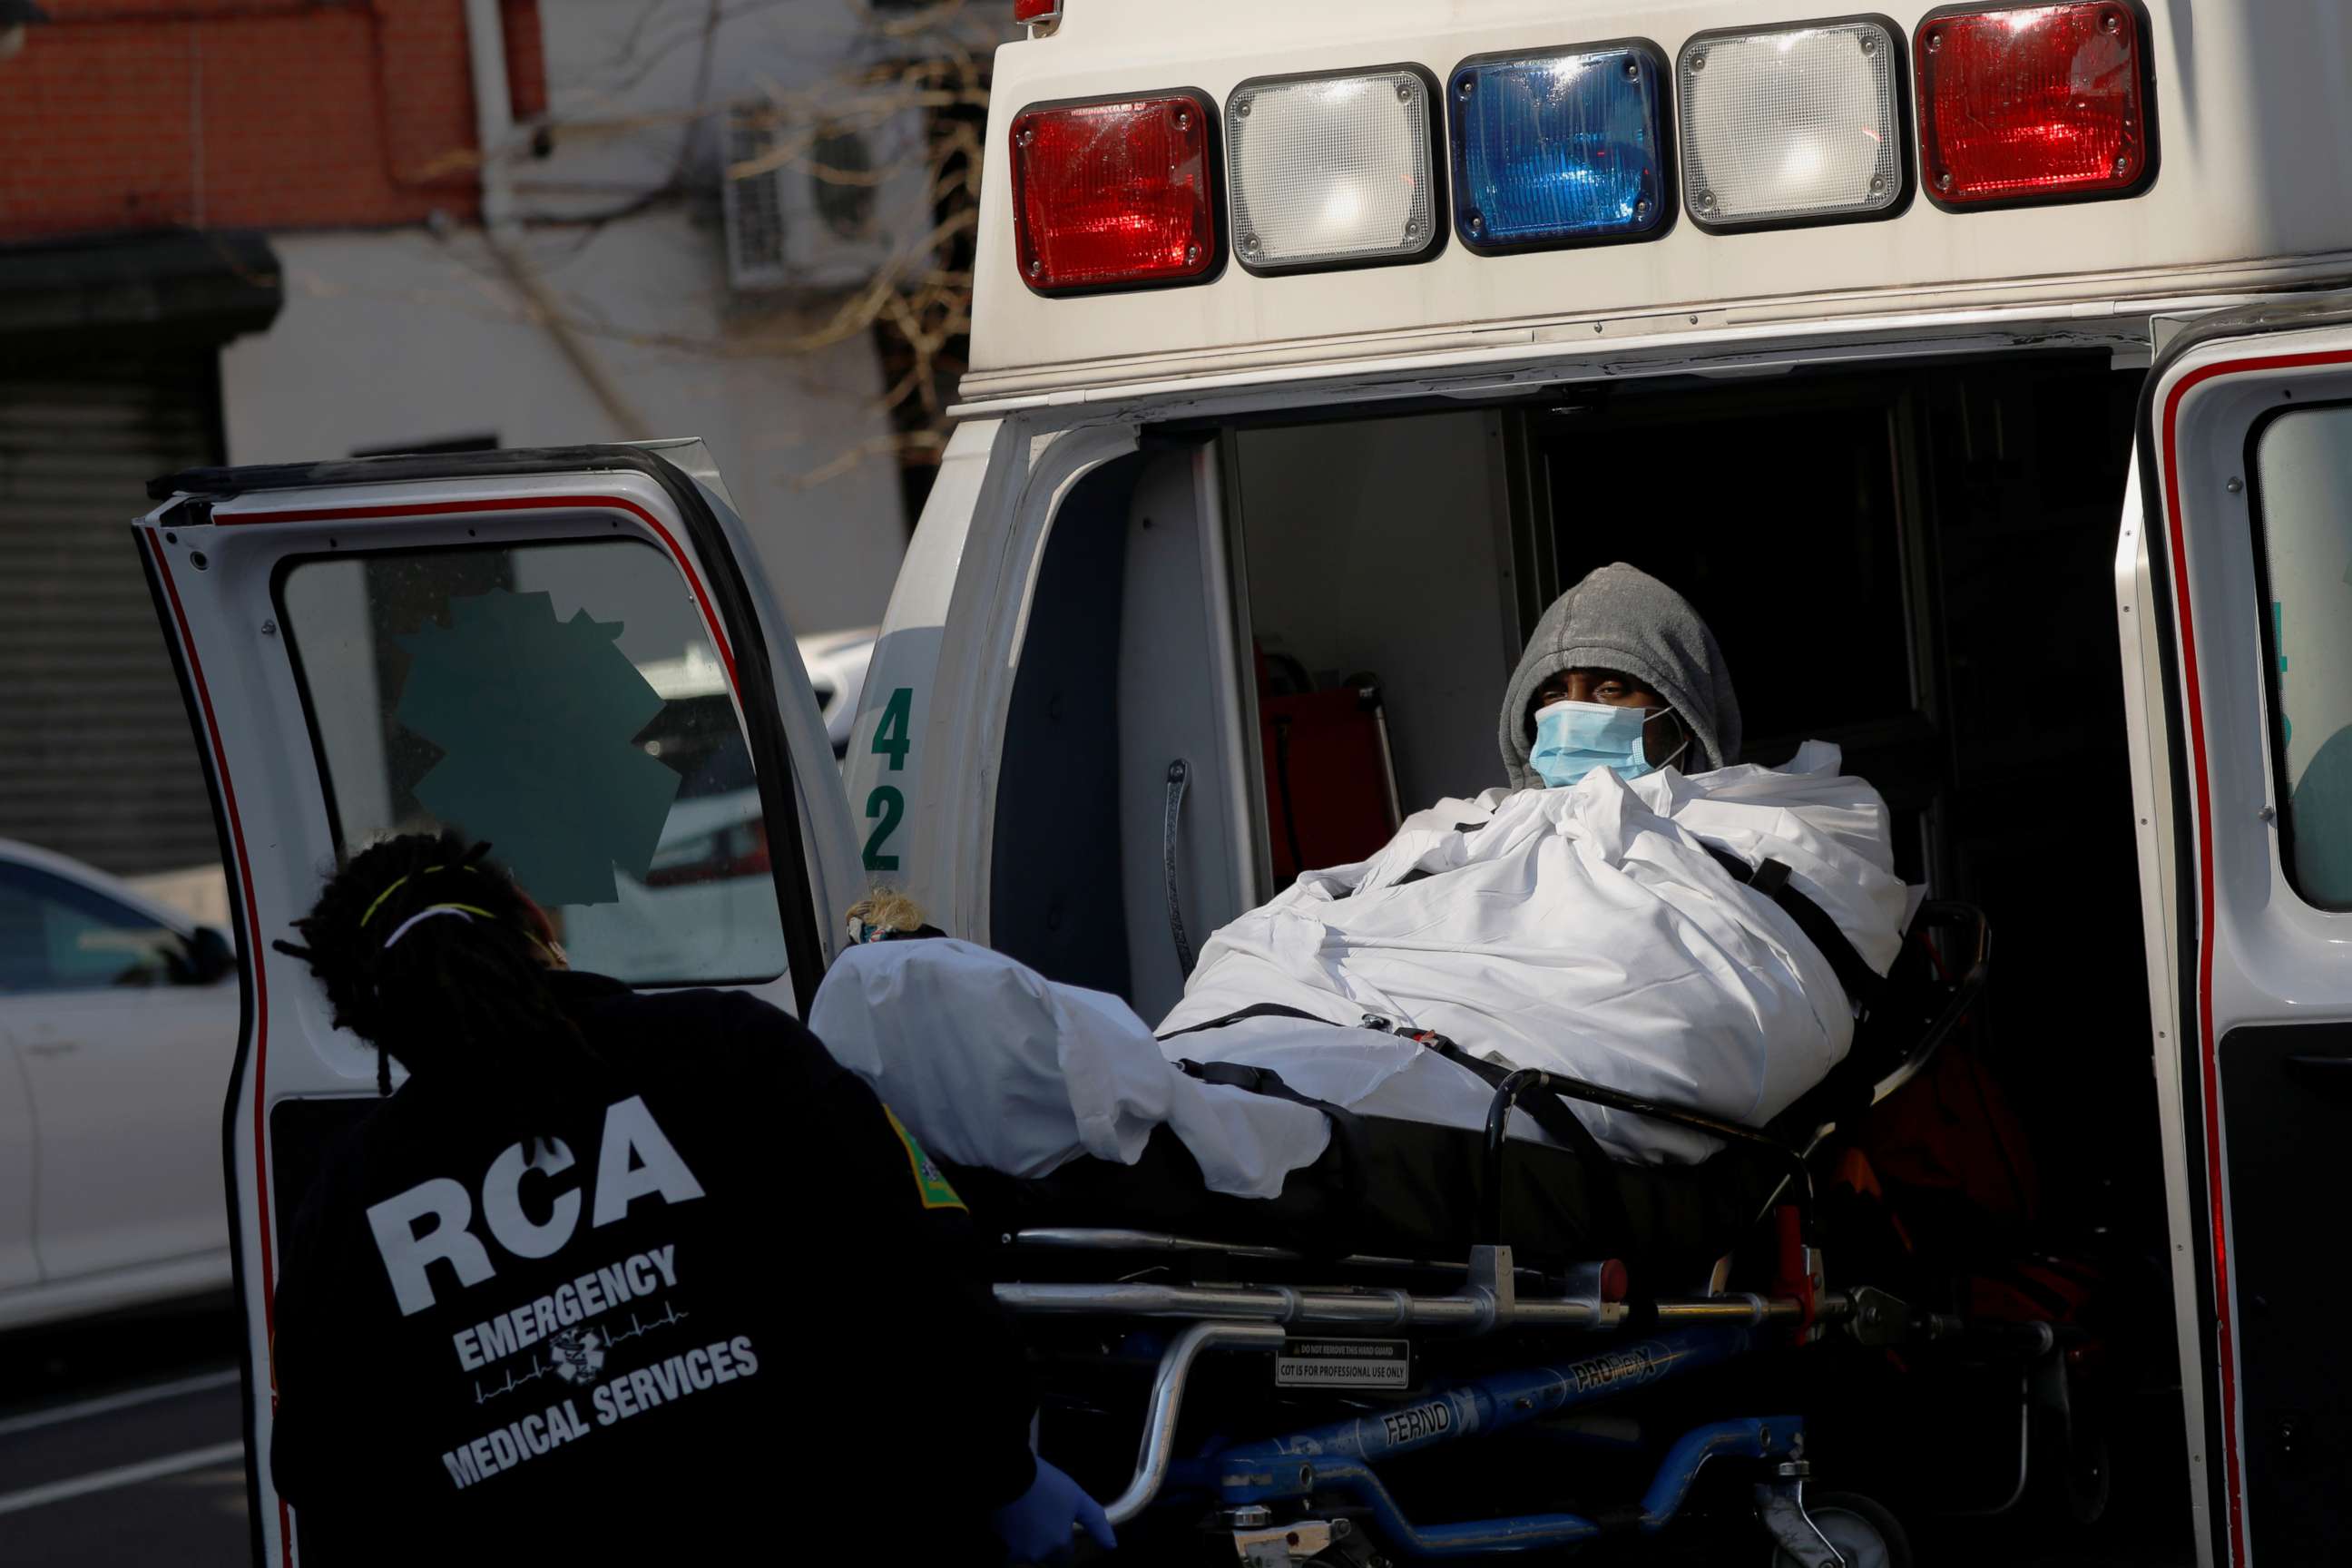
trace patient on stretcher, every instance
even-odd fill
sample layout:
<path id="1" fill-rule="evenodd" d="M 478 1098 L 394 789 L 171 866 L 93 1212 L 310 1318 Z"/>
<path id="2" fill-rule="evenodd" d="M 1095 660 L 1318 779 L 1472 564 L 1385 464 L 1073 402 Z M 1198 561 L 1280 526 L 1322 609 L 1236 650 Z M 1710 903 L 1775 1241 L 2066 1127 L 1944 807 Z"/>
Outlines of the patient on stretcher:
<path id="1" fill-rule="evenodd" d="M 1593 573 L 1553 605 L 1538 626 L 1504 700 L 1498 733 L 1510 785 L 1418 812 L 1368 861 L 1314 871 L 1211 937 L 1177 1006 L 1153 1029 L 1116 997 L 1050 982 L 1007 957 L 957 941 L 872 942 L 844 955 L 820 989 L 808 1021 L 841 1061 L 865 1075 L 936 1155 L 1021 1176 L 1043 1176 L 1080 1155 L 1132 1164 L 1161 1125 L 1183 1142 L 1211 1192 L 1268 1198 L 1326 1150 L 1332 1126 L 1312 1100 L 1358 1114 L 1481 1128 L 1493 1091 L 1486 1079 L 1416 1037 L 1431 1034 L 1504 1068 L 1541 1068 L 1751 1126 L 1764 1123 L 1826 1076 L 1852 1042 L 1854 1011 L 1831 960 L 1777 902 L 1741 883 L 1748 868 L 1776 860 L 1873 972 L 1883 976 L 1897 956 L 1913 899 L 1893 870 L 1886 807 L 1868 784 L 1841 773 L 1836 747 L 1811 742 L 1780 769 L 1737 764 L 1739 711 L 1714 637 L 1678 594 L 1622 564 Z M 1574 1110 L 1612 1156 L 1658 1164 L 1704 1161 L 1712 1141 L 1690 1130 L 1578 1103 Z M 1176 1065 L 1186 1060 L 1274 1068 L 1291 1099 L 1203 1081 Z"/>

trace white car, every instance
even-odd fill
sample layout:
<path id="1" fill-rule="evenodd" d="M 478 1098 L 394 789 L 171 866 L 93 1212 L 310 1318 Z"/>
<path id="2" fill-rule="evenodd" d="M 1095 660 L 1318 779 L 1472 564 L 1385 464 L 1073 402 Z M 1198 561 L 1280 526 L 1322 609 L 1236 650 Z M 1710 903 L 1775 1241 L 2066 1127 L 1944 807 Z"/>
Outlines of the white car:
<path id="1" fill-rule="evenodd" d="M 562 910 L 561 931 L 571 962 L 578 967 L 626 979 L 685 973 L 713 980 L 773 976 L 784 966 L 765 824 L 756 782 L 736 726 L 723 669 L 716 660 L 698 652 L 684 658 L 648 662 L 642 671 L 668 705 L 643 740 L 648 750 L 679 769 L 685 780 L 665 822 L 651 864 L 642 878 L 620 874 L 614 901 Z M 844 756 L 878 633 L 871 627 L 799 637 L 796 643 L 836 760 Z"/>
<path id="2" fill-rule="evenodd" d="M 221 931 L 195 924 L 92 867 L 31 847 L 0 839 L 0 1054 L 14 1060 L 0 1067 L 0 1330 L 226 1287 L 232 1277 L 222 1166 L 223 1110 L 237 1041 L 240 1001 L 234 953 Z"/>
<path id="3" fill-rule="evenodd" d="M 713 793 L 683 795 L 672 807 L 648 871 L 643 879 L 619 873 L 614 901 L 562 910 L 562 933 L 569 959 L 577 968 L 623 976 L 692 973 L 709 978 L 738 979 L 773 976 L 784 964 L 766 831 L 755 784 Z"/>
<path id="4" fill-rule="evenodd" d="M 801 637 L 795 640 L 836 758 L 845 756 L 865 680 L 879 634 L 878 628 L 871 627 Z"/>

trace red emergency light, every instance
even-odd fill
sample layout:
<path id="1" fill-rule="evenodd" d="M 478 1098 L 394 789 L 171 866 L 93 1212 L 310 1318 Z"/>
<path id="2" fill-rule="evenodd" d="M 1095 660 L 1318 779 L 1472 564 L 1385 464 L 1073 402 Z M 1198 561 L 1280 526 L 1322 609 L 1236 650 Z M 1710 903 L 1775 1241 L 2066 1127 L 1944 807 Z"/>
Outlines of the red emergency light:
<path id="1" fill-rule="evenodd" d="M 1925 192 L 1940 206 L 1965 208 L 2130 194 L 2143 188 L 2153 168 L 2143 30 L 2137 9 L 2120 0 L 2076 0 L 2073 3 L 1970 7 L 1932 14 L 1919 26 L 1914 43 Z"/>
<path id="2" fill-rule="evenodd" d="M 1023 279 L 1038 292 L 1053 294 L 1195 281 L 1213 273 L 1222 259 L 1216 216 L 1215 111 L 1202 94 L 1181 91 L 1024 110 L 1012 123 L 1012 186 L 1017 264 Z"/>

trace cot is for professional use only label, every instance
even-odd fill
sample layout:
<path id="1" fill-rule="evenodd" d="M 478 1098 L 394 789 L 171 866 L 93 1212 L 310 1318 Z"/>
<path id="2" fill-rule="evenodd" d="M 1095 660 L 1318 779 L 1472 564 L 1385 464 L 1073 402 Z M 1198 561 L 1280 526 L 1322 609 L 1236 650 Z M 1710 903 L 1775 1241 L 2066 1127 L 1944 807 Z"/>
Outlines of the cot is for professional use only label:
<path id="1" fill-rule="evenodd" d="M 1276 1383 L 1282 1387 L 1405 1389 L 1412 1385 L 1411 1349 L 1408 1341 L 1318 1341 L 1290 1340 L 1276 1357 Z"/>

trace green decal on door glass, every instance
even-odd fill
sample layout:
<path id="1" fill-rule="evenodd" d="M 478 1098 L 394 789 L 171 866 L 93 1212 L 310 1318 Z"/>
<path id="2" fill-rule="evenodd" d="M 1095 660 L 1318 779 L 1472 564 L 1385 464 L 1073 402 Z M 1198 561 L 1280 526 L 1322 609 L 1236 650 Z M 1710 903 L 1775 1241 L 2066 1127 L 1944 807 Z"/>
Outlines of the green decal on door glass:
<path id="1" fill-rule="evenodd" d="M 416 800 L 441 820 L 492 845 L 493 853 L 543 905 L 608 903 L 617 900 L 614 868 L 642 880 L 650 866 L 682 777 L 633 742 L 662 709 L 665 700 L 615 645 L 623 624 L 593 620 L 584 609 L 559 622 L 549 593 L 500 590 L 448 600 L 450 620 L 397 639 L 412 661 L 394 719 L 445 753 L 415 787 Z"/>
<path id="2" fill-rule="evenodd" d="M 889 757 L 889 771 L 900 771 L 911 746 L 909 721 L 912 693 L 911 687 L 896 688 L 885 706 L 877 724 L 870 748 L 873 753 Z"/>
<path id="3" fill-rule="evenodd" d="M 904 796 L 895 786 L 879 785 L 870 793 L 866 806 L 866 816 L 869 821 L 879 820 L 866 840 L 863 855 L 864 867 L 869 870 L 897 870 L 899 867 L 899 858 L 894 853 L 883 853 L 884 846 L 901 822 L 904 813 Z"/>

